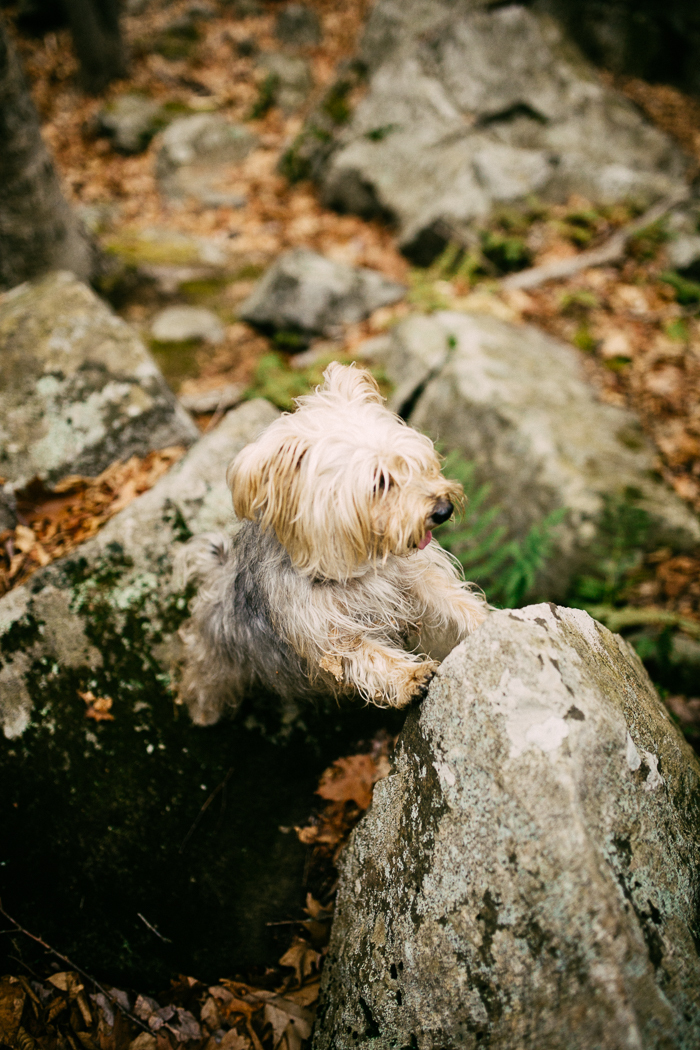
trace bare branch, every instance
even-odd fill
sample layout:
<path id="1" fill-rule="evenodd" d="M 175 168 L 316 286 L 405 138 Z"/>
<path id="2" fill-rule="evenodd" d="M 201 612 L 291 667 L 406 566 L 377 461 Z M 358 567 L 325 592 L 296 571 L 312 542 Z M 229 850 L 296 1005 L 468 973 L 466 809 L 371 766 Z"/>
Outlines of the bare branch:
<path id="1" fill-rule="evenodd" d="M 76 972 L 96 988 L 131 1021 L 147 1032 L 152 1035 L 151 1029 L 127 1009 L 89 974 L 67 957 L 52 947 L 40 937 L 27 930 L 4 909 L 0 900 L 0 914 L 13 924 L 15 930 L 26 936 L 67 965 L 69 969 Z"/>
<path id="2" fill-rule="evenodd" d="M 503 280 L 500 285 L 503 290 L 534 288 L 548 281 L 567 278 L 585 269 L 609 264 L 620 260 L 623 256 L 628 243 L 637 233 L 661 219 L 674 207 L 688 199 L 690 192 L 687 188 L 660 200 L 637 219 L 620 229 L 601 246 L 581 253 L 571 258 L 527 269 L 511 275 Z"/>

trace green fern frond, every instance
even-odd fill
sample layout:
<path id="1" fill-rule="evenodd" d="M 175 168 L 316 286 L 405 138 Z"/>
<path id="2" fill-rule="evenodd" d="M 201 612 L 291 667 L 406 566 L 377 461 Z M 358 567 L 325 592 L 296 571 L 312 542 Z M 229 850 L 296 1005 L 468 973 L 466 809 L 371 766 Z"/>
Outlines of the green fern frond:
<path id="1" fill-rule="evenodd" d="M 533 526 L 522 540 L 508 539 L 508 527 L 501 522 L 502 508 L 497 504 L 488 504 L 491 488 L 488 484 L 479 484 L 476 479 L 476 466 L 456 451 L 452 451 L 445 457 L 443 468 L 444 475 L 460 482 L 465 490 L 466 508 L 462 522 L 449 524 L 440 534 L 440 544 L 456 557 L 471 580 L 481 586 L 491 602 L 509 608 L 518 606 L 535 585 L 538 574 L 554 551 L 554 529 L 565 518 L 566 510 L 562 508 L 554 511 Z"/>

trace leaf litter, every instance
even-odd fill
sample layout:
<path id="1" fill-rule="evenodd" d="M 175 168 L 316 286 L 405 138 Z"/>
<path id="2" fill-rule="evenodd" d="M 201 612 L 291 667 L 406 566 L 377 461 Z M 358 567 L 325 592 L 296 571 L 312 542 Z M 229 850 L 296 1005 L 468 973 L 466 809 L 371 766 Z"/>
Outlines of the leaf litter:
<path id="1" fill-rule="evenodd" d="M 156 483 L 184 454 L 184 446 L 172 446 L 140 457 L 134 456 L 112 464 L 96 478 L 73 475 L 65 477 L 50 487 L 39 479 L 35 479 L 22 489 L 14 491 L 18 521 L 17 527 L 0 532 L 0 595 L 28 580 L 35 571 L 67 553 L 96 534 L 104 523 Z"/>

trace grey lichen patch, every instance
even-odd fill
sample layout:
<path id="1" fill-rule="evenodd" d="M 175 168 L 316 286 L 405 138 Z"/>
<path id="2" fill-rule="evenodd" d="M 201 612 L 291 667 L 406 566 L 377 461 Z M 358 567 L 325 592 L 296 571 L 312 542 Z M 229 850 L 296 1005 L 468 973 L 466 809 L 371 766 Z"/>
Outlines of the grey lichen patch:
<path id="1" fill-rule="evenodd" d="M 0 473 L 17 488 L 35 476 L 52 481 L 68 473 L 97 474 L 115 460 L 176 444 L 189 445 L 197 436 L 196 428 L 177 402 L 136 333 L 70 273 L 59 272 L 13 290 L 0 300 L 0 340 L 4 346 L 0 365 Z"/>
<path id="2" fill-rule="evenodd" d="M 509 1050 L 531 1045 L 543 1048 L 694 1047 L 700 1037 L 700 960 L 697 953 L 700 892 L 700 766 L 664 711 L 639 660 L 624 642 L 579 611 L 543 605 L 495 614 L 444 662 L 421 709 L 411 713 L 401 738 L 394 776 L 377 788 L 371 810 L 357 828 L 343 856 L 338 905 L 324 979 L 314 1048 L 417 1046 L 421 1048 L 495 1046 Z"/>

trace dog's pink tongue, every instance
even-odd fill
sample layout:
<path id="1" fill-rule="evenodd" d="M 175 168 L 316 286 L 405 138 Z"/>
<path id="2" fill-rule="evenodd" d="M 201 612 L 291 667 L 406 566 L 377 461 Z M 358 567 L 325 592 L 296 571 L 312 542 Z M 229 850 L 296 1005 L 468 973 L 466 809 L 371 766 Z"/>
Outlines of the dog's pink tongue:
<path id="1" fill-rule="evenodd" d="M 418 548 L 422 550 L 431 542 L 432 538 L 432 531 L 427 531 L 422 541 L 419 542 Z"/>

